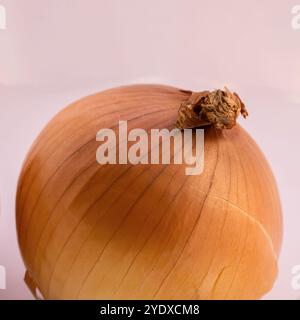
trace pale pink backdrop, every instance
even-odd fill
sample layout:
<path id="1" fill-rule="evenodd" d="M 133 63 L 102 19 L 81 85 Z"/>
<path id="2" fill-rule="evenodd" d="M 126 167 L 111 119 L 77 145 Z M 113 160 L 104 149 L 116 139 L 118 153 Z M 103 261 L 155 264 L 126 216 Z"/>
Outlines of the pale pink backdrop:
<path id="1" fill-rule="evenodd" d="M 300 30 L 293 30 L 291 26 L 291 9 L 299 0 L 290 1 L 256 0 L 151 0 L 0 0 L 0 4 L 7 8 L 7 30 L 0 30 L 0 198 L 1 203 L 0 226 L 0 264 L 7 269 L 7 290 L 0 290 L 0 299 L 32 299 L 23 282 L 24 267 L 18 250 L 15 227 L 15 194 L 18 175 L 25 155 L 35 137 L 51 117 L 68 103 L 87 94 L 121 84 L 144 82 L 165 83 L 195 90 L 217 88 L 225 84 L 237 91 L 246 102 L 250 112 L 249 120 L 241 122 L 262 148 L 272 167 L 280 188 L 285 223 L 284 238 L 279 265 L 279 275 L 272 291 L 264 297 L 271 299 L 298 299 L 300 292 L 292 289 L 292 266 L 300 264 L 300 207 L 299 203 L 300 159 L 299 143 L 300 93 Z"/>

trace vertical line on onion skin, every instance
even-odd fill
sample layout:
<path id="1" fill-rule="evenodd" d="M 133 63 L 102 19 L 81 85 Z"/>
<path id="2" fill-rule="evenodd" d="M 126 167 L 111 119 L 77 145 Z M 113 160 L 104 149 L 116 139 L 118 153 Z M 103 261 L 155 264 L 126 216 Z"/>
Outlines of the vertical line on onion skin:
<path id="1" fill-rule="evenodd" d="M 166 170 L 167 166 L 165 166 L 153 179 L 146 187 L 143 191 L 141 195 L 139 195 L 139 196 L 130 207 L 129 210 L 123 218 L 116 230 L 114 231 L 112 235 L 106 243 L 101 251 L 101 252 L 97 259 L 86 275 L 81 285 L 80 286 L 78 291 L 76 295 L 76 299 L 78 299 L 82 290 L 83 290 L 84 286 L 87 281 L 89 277 L 92 273 L 97 264 L 101 258 L 101 257 L 107 246 L 113 238 L 118 231 L 121 226 L 125 220 L 131 212 L 134 207 L 138 202 L 139 201 L 141 196 L 152 186 L 156 178 L 165 170 Z"/>
<path id="2" fill-rule="evenodd" d="M 74 233 L 81 224 L 86 215 L 89 211 L 98 201 L 102 199 L 102 197 L 106 195 L 107 191 L 108 193 L 111 187 L 112 188 L 114 184 L 118 182 L 129 171 L 133 167 L 129 167 L 123 172 L 118 176 L 104 193 L 92 203 L 82 216 L 74 229 L 69 235 L 66 241 L 62 247 L 56 260 L 56 261 L 53 266 L 53 269 L 50 276 L 47 288 L 47 296 L 49 295 L 51 287 L 51 283 L 53 279 L 55 272 L 56 266 L 60 258 L 63 253 L 66 246 L 68 244 L 72 237 Z M 78 252 L 75 257 L 74 261 L 77 261 L 76 260 L 88 237 L 87 238 L 78 249 Z M 139 176 L 143 174 L 148 169 L 144 169 L 140 174 Z"/>
<path id="3" fill-rule="evenodd" d="M 82 145 L 65 159 L 64 159 L 56 169 L 55 172 L 44 185 L 35 203 L 30 215 L 29 220 L 25 227 L 23 231 L 23 237 L 25 237 L 24 245 L 24 252 L 27 252 L 28 240 L 29 235 L 27 231 L 30 227 L 31 222 L 40 199 L 43 194 L 44 190 L 46 189 L 48 185 L 55 176 L 58 171 L 62 169 L 62 168 L 66 163 L 68 161 L 81 150 L 86 147 L 96 139 L 92 138 L 86 142 Z M 162 110 L 157 110 L 153 112 L 150 112 L 147 114 L 148 116 L 152 114 L 159 113 L 167 111 L 169 111 L 168 109 L 164 109 Z M 132 118 L 128 121 L 132 121 L 137 120 L 144 116 L 144 114 L 137 117 Z M 25 255 L 25 262 L 27 261 L 27 257 Z M 21 237 L 21 241 L 22 243 L 22 239 Z"/>
<path id="4" fill-rule="evenodd" d="M 202 278 L 198 286 L 197 291 L 197 292 L 202 290 L 201 289 L 202 284 L 205 280 L 210 271 L 211 267 L 214 262 L 217 252 L 217 250 L 216 250 L 210 261 L 210 263 L 205 274 Z M 227 158 L 228 158 L 229 168 L 229 182 L 227 190 L 227 197 L 228 199 L 231 189 L 231 178 L 232 178 L 231 174 L 232 170 L 231 168 L 232 162 L 228 152 L 226 152 Z M 225 226 L 228 215 L 228 202 L 227 204 L 227 208 L 224 219 L 222 223 L 222 227 L 219 235 L 218 242 L 218 244 L 221 240 Z M 215 177 L 216 171 L 218 166 L 220 150 L 219 141 L 218 144 L 218 151 L 219 149 L 217 161 L 215 169 L 214 177 Z M 210 192 L 211 188 L 210 189 L 205 200 L 207 200 L 208 196 L 210 196 Z M 212 178 L 212 182 L 214 179 L 215 178 Z M 203 204 L 203 208 L 204 206 L 206 204 Z M 228 143 L 227 139 L 226 142 L 227 143 Z"/>
<path id="5" fill-rule="evenodd" d="M 170 271 L 164 278 L 157 290 L 154 294 L 152 299 L 156 299 L 155 298 L 159 293 L 165 282 L 170 275 L 171 274 L 183 255 L 183 253 L 192 236 L 194 231 L 200 220 L 202 211 L 208 195 L 210 191 L 213 184 L 213 178 L 215 175 L 216 170 L 218 162 L 219 154 L 219 142 L 217 142 L 218 144 L 217 154 L 213 171 L 211 175 L 212 177 L 210 184 L 201 208 L 198 218 L 195 223 L 190 234 L 190 235 L 186 241 L 181 253 L 174 263 L 172 268 Z M 214 133 L 216 137 L 217 135 L 216 130 L 214 128 Z"/>
<path id="6" fill-rule="evenodd" d="M 54 117 L 52 121 L 47 125 L 45 129 L 50 130 L 52 123 L 56 118 L 61 117 L 67 112 L 77 107 L 82 109 L 80 113 L 90 113 L 94 109 L 100 110 L 111 105 L 114 97 L 113 93 L 115 89 L 104 90 L 100 95 L 105 97 L 105 93 L 107 95 L 106 99 L 109 101 L 101 101 L 101 99 L 97 100 L 98 94 L 91 95 L 76 102 L 68 106 Z M 43 137 L 44 131 L 42 131 L 38 137 L 34 142 L 32 147 L 30 150 L 24 163 L 24 166 L 20 176 L 18 186 L 17 203 L 24 204 L 31 186 L 29 186 L 23 200 L 21 199 L 24 182 L 26 175 L 29 175 L 33 166 L 35 157 L 34 153 L 37 147 L 37 142 L 41 143 L 43 142 L 38 140 L 45 138 Z M 175 95 L 182 98 L 186 96 L 180 92 L 182 91 L 173 88 L 170 93 L 171 95 Z M 140 98 L 136 91 L 128 94 L 134 96 L 130 100 L 132 103 L 135 99 L 140 100 Z M 55 140 L 56 136 L 61 136 L 62 132 L 56 130 L 49 140 Z M 63 132 L 68 126 L 72 127 L 72 125 L 68 122 L 73 123 L 69 121 L 61 127 Z M 146 100 L 152 94 L 159 97 L 159 94 L 149 91 L 145 97 Z M 22 214 L 23 209 L 21 205 L 21 208 L 16 211 L 21 213 L 17 215 L 19 221 L 19 215 L 22 219 Z M 117 111 L 101 114 L 101 118 L 104 116 L 115 113 L 119 112 Z M 90 100 L 92 97 L 96 100 L 94 105 L 91 106 Z M 78 128 L 82 128 L 90 122 L 86 122 Z M 127 108 L 127 110 L 136 110 L 136 106 L 131 108 Z M 113 102 L 117 105 L 120 101 L 117 100 Z M 28 167 L 26 171 L 24 169 L 28 162 Z M 103 104 L 98 105 L 100 100 Z M 122 94 L 125 96 L 129 93 Z M 164 94 L 168 94 L 168 92 L 164 92 Z M 40 152 L 44 149 L 40 148 Z M 35 176 L 31 180 L 35 180 Z M 87 108 L 88 105 L 91 108 Z M 153 106 L 150 107 L 153 109 Z"/>
<path id="7" fill-rule="evenodd" d="M 233 275 L 231 283 L 230 285 L 227 291 L 226 290 L 225 298 L 225 300 L 233 284 L 239 268 L 243 255 L 246 249 L 246 245 L 249 233 L 249 223 L 247 223 L 247 233 L 245 238 L 243 247 L 238 264 L 237 263 L 236 268 L 234 276 Z M 241 160 L 238 154 L 238 152 L 236 152 L 237 157 L 239 160 L 242 170 L 245 180 L 246 178 L 246 176 L 245 169 Z M 248 195 L 246 192 L 246 195 L 247 202 L 246 204 L 248 209 L 249 204 Z M 233 144 L 231 144 L 234 150 L 235 150 L 235 148 Z"/>
<path id="8" fill-rule="evenodd" d="M 101 195 L 101 197 L 96 199 L 93 203 L 86 211 L 82 216 L 82 217 L 75 228 L 74 229 L 72 233 L 68 236 L 67 240 L 61 248 L 53 268 L 51 273 L 49 282 L 47 286 L 47 293 L 46 295 L 48 296 L 51 284 L 52 279 L 56 268 L 56 265 L 59 259 L 63 252 L 65 247 L 71 238 L 73 234 L 84 218 L 93 205 L 101 199 L 109 189 L 107 189 L 105 193 Z M 128 170 L 132 168 L 133 167 L 129 167 L 119 178 L 121 178 Z M 111 188 L 118 179 L 111 184 L 110 188 Z M 133 120 L 135 119 L 131 119 L 129 120 Z M 161 122 L 158 123 L 161 124 Z"/>
<path id="9" fill-rule="evenodd" d="M 149 235 L 149 236 L 134 258 L 122 280 L 118 287 L 120 287 L 125 280 L 127 275 L 133 266 L 140 253 L 142 252 L 144 248 L 150 240 L 155 231 L 157 230 L 164 217 L 164 215 L 162 215 L 158 222 Z M 171 206 L 173 205 L 173 203 L 177 198 L 181 191 L 185 185 L 189 178 L 187 175 L 184 182 L 174 196 L 173 199 L 164 211 L 164 214 L 166 214 Z M 147 277 L 147 275 L 142 282 L 141 280 L 141 282 L 139 288 L 142 286 Z M 112 295 L 114 296 L 117 294 L 120 288 Z"/>
<path id="10" fill-rule="evenodd" d="M 119 225 L 109 240 L 105 245 L 99 256 L 90 270 L 87 274 L 76 296 L 78 298 L 86 282 L 93 270 L 96 266 L 105 250 L 108 245 L 117 233 L 123 223 L 128 217 L 134 208 L 140 200 L 143 194 L 145 194 L 152 186 L 161 174 L 166 170 L 167 170 L 168 166 L 163 166 L 162 170 L 158 173 L 148 186 L 144 189 L 143 193 L 139 195 L 139 196 L 131 206 L 126 214 L 123 218 Z M 169 128 L 173 128 L 173 122 L 172 122 Z M 160 145 L 159 145 L 154 148 L 160 148 Z M 173 154 L 172 158 L 173 160 L 174 156 Z"/>
<path id="11" fill-rule="evenodd" d="M 86 147 L 91 143 L 94 142 L 94 135 L 93 138 L 91 138 L 83 144 L 77 149 L 75 150 L 56 167 L 54 172 L 52 175 L 43 186 L 31 211 L 28 218 L 28 222 L 25 226 L 23 232 L 19 234 L 20 239 L 20 243 L 23 243 L 23 239 L 25 236 L 24 249 L 26 252 L 26 247 L 28 235 L 27 230 L 29 227 L 37 205 L 45 189 L 55 175 L 65 164 L 68 161 L 82 149 Z M 148 113 L 144 113 L 139 116 L 130 119 L 129 121 L 137 120 L 145 116 L 145 115 L 148 116 L 156 113 L 160 113 L 166 111 L 170 111 L 170 109 L 166 108 L 167 109 L 162 109 L 153 111 Z M 19 216 L 20 226 L 24 225 L 23 221 L 24 213 L 23 208 L 21 209 Z M 31 187 L 30 185 L 27 190 L 27 195 L 28 195 Z M 24 199 L 23 204 L 25 204 L 26 203 L 26 199 Z M 136 110 L 136 106 L 131 109 Z M 106 114 L 108 115 L 112 113 L 111 112 Z M 116 127 L 117 126 L 113 126 L 112 128 Z M 37 172 L 36 177 L 38 174 Z"/>

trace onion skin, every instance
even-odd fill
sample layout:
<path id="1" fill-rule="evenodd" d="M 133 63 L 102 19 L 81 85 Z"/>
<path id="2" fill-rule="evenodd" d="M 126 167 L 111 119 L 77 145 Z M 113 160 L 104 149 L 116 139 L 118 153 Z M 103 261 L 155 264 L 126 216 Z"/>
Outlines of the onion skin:
<path id="1" fill-rule="evenodd" d="M 31 149 L 24 164 L 19 180 L 16 204 L 17 229 L 20 248 L 28 273 L 34 282 L 32 289 L 38 288 L 45 299 L 258 299 L 272 288 L 277 272 L 277 262 L 282 236 L 282 220 L 280 202 L 275 181 L 265 158 L 252 138 L 238 125 L 232 129 L 220 131 L 211 127 L 205 127 L 205 161 L 203 174 L 196 176 L 185 176 L 185 165 L 99 165 L 94 157 L 99 144 L 94 137 L 100 128 L 117 128 L 118 120 L 128 120 L 128 130 L 135 128 L 171 128 L 175 125 L 180 104 L 189 97 L 190 92 L 167 86 L 155 85 L 137 85 L 108 90 L 76 102 L 59 113 L 40 134 Z"/>

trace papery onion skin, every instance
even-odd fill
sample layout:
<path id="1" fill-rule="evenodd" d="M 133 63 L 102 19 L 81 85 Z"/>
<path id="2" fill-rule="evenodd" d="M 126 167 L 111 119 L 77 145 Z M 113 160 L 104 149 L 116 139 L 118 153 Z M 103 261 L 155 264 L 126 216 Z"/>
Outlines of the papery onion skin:
<path id="1" fill-rule="evenodd" d="M 280 203 L 276 184 L 267 162 L 253 139 L 238 125 L 230 130 L 217 130 L 212 127 L 205 127 L 205 157 L 204 172 L 198 176 L 185 176 L 185 165 L 99 165 L 94 157 L 99 144 L 94 137 L 100 128 L 117 128 L 119 120 L 128 120 L 128 128 L 171 128 L 175 125 L 180 104 L 189 97 L 190 92 L 167 86 L 155 85 L 137 85 L 112 89 L 88 97 L 76 102 L 58 114 L 41 133 L 28 154 L 19 179 L 16 214 L 19 244 L 33 290 L 37 287 L 45 299 L 258 299 L 271 289 L 277 274 L 277 262 L 282 236 L 282 220 Z"/>

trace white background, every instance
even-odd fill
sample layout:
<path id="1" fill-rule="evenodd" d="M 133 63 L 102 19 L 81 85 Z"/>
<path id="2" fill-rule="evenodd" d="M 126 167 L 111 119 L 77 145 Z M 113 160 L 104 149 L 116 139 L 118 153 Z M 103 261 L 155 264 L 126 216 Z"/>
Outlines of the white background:
<path id="1" fill-rule="evenodd" d="M 274 288 L 265 298 L 298 299 L 300 292 L 291 287 L 293 265 L 300 265 L 300 215 L 299 206 L 300 156 L 299 145 L 300 91 L 300 30 L 293 30 L 291 26 L 291 9 L 298 1 L 218 0 L 108 0 L 0 0 L 7 10 L 7 30 L 0 30 L 0 195 L 1 203 L 0 226 L 0 264 L 7 268 L 7 290 L 0 290 L 0 299 L 14 298 L 23 299 L 32 298 L 23 282 L 24 268 L 16 240 L 15 221 L 15 195 L 17 180 L 24 157 L 34 139 L 51 117 L 67 104 L 83 96 L 106 88 L 128 83 L 149 82 L 169 84 L 193 90 L 201 90 L 221 87 L 225 84 L 239 93 L 246 103 L 250 113 L 249 119 L 240 122 L 258 142 L 268 159 L 276 177 L 281 195 L 284 217 L 284 239 L 279 264 L 279 275 Z"/>

